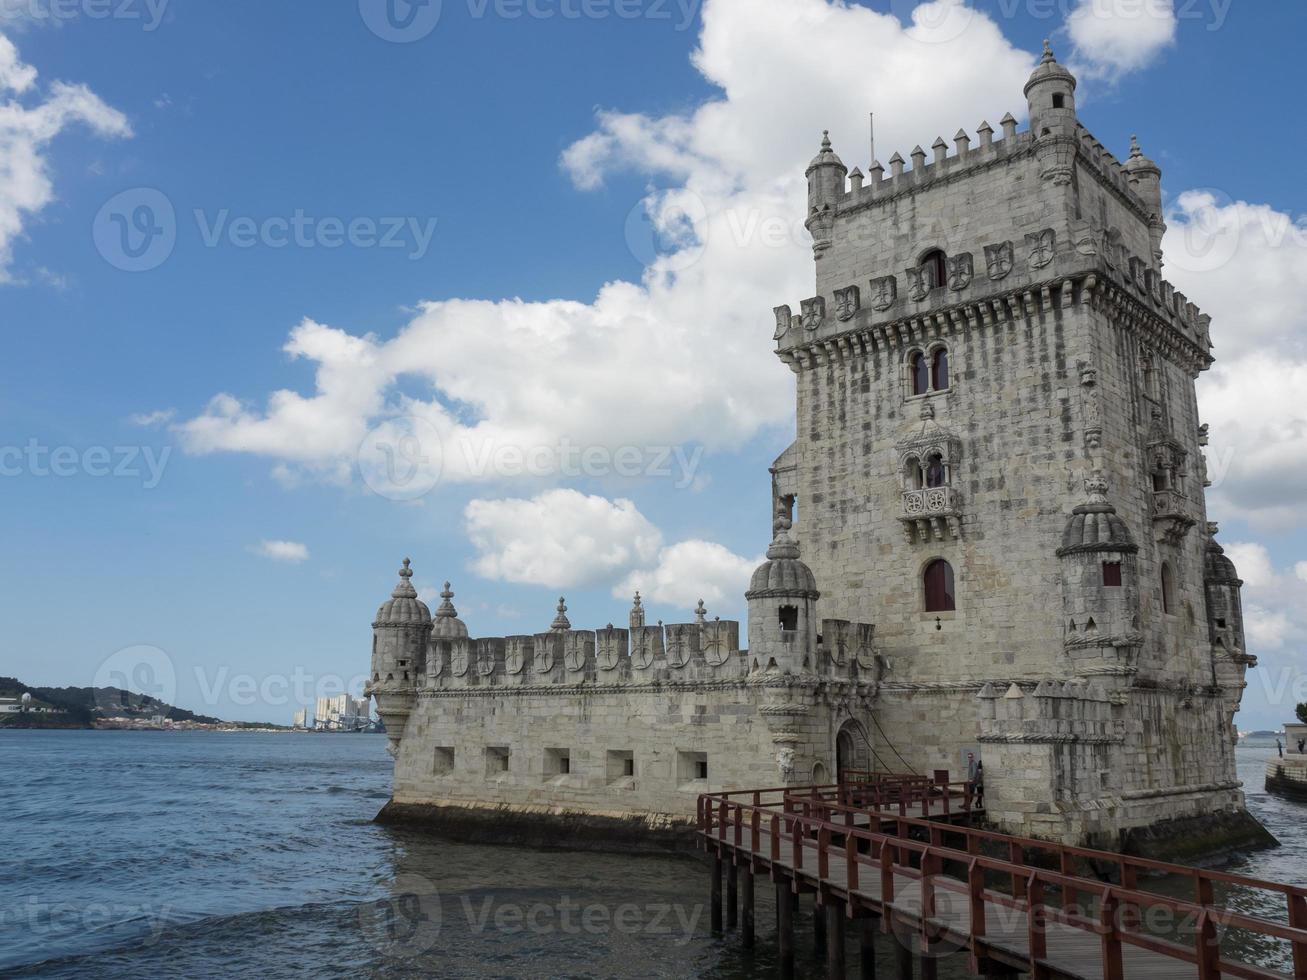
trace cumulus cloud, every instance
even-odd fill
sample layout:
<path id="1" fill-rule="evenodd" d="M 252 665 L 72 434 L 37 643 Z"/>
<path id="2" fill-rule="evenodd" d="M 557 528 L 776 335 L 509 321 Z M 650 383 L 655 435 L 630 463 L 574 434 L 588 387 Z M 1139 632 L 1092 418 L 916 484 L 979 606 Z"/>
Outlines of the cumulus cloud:
<path id="1" fill-rule="evenodd" d="M 635 170 L 655 185 L 632 209 L 624 228 L 609 231 L 647 266 L 639 282 L 609 281 L 588 302 L 454 299 L 421 303 L 414 318 L 391 339 L 360 336 L 307 320 L 292 331 L 286 351 L 318 365 L 313 392 L 278 391 L 254 404 L 223 393 L 178 429 L 185 447 L 193 453 L 247 452 L 332 479 L 349 472 L 369 430 L 402 416 L 406 421 L 368 443 L 416 445 L 415 458 L 450 482 L 500 479 L 520 473 L 566 475 L 565 445 L 657 453 L 661 447 L 694 444 L 712 449 L 735 448 L 763 427 L 788 423 L 793 401 L 777 393 L 792 380 L 770 351 L 771 307 L 812 293 L 811 246 L 803 229 L 806 165 L 828 127 L 849 165 L 866 165 L 867 111 L 877 110 L 878 137 L 887 154 L 1024 108 L 1020 92 L 1034 59 L 1008 42 L 991 19 L 953 0 L 938 0 L 907 26 L 892 15 L 827 0 L 707 0 L 694 64 L 718 93 L 691 111 L 657 116 L 602 110 L 593 131 L 563 152 L 560 164 L 583 192 L 617 170 Z M 417 430 L 428 434 L 420 444 L 400 438 Z"/>
<path id="2" fill-rule="evenodd" d="M 628 598 L 638 591 L 651 602 L 692 609 L 701 598 L 712 612 L 713 608 L 739 609 L 752 573 L 763 560 L 761 556 L 751 559 L 739 556 L 717 543 L 696 539 L 691 539 L 662 549 L 654 566 L 633 572 L 611 592 L 617 598 Z"/>
<path id="3" fill-rule="evenodd" d="M 1081 0 L 1067 19 L 1067 31 L 1075 47 L 1077 67 L 1082 73 L 1099 76 L 1137 70 L 1152 62 L 1162 51 L 1174 44 L 1178 24 L 1173 0 Z"/>
<path id="4" fill-rule="evenodd" d="M 477 573 L 492 580 L 560 587 L 584 586 L 606 581 L 636 566 L 652 562 L 662 545 L 662 533 L 641 514 L 632 501 L 588 495 L 569 489 L 556 489 L 528 499 L 472 500 L 464 511 L 468 536 L 479 553 L 472 566 Z"/>
<path id="5" fill-rule="evenodd" d="M 0 283 L 12 282 L 13 245 L 23 233 L 25 222 L 54 201 L 54 189 L 45 152 L 50 142 L 73 124 L 84 124 L 99 136 L 124 137 L 132 135 L 126 116 L 106 104 L 87 87 L 55 81 L 43 98 L 37 94 L 37 69 L 22 62 L 15 45 L 0 33 L 0 97 L 9 99 L 0 106 Z"/>
<path id="6" fill-rule="evenodd" d="M 587 586 L 619 580 L 611 594 L 622 599 L 639 590 L 649 602 L 691 608 L 702 598 L 710 606 L 738 608 L 750 576 L 762 559 L 747 559 L 716 543 L 693 538 L 665 547 L 663 535 L 629 500 L 582 494 L 574 490 L 558 488 L 528 499 L 472 500 L 464 511 L 468 535 L 478 553 L 471 566 L 477 573 L 489 579 L 560 588 Z"/>
<path id="7" fill-rule="evenodd" d="M 1245 622 L 1249 651 L 1255 654 L 1276 651 L 1296 651 L 1307 639 L 1307 574 L 1307 562 L 1299 562 L 1291 569 L 1278 570 L 1265 546 L 1252 542 L 1237 542 L 1224 547 L 1245 583 L 1243 591 Z"/>
<path id="8" fill-rule="evenodd" d="M 1208 473 L 1214 484 L 1208 499 L 1215 516 L 1242 518 L 1261 528 L 1302 521 L 1301 487 L 1307 486 L 1307 408 L 1300 393 L 1307 388 L 1307 223 L 1265 205 L 1231 200 L 1212 190 L 1181 193 L 1168 215 L 1169 229 L 1163 244 L 1168 278 L 1213 317 L 1212 337 L 1217 363 L 1199 382 L 1200 409 L 1211 430 Z"/>
<path id="9" fill-rule="evenodd" d="M 285 540 L 263 540 L 251 549 L 256 553 L 261 556 L 275 561 L 296 564 L 309 560 L 310 555 L 307 546 L 303 543 Z"/>

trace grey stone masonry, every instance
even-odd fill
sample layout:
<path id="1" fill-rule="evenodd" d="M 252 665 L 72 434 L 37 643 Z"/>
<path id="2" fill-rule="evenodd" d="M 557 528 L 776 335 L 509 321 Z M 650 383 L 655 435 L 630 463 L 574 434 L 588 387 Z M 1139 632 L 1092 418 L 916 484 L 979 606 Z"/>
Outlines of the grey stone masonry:
<path id="1" fill-rule="evenodd" d="M 1238 576 L 1206 518 L 1204 444 L 1194 380 L 1211 365 L 1210 320 L 1163 278 L 1161 172 L 1135 141 L 1122 164 L 1077 121 L 1074 78 L 1047 50 L 1025 89 L 1029 129 L 1011 117 L 925 149 L 849 174 L 826 135 L 806 172 L 815 294 L 774 311 L 776 355 L 797 374 L 796 441 L 772 465 L 773 541 L 748 590 L 748 631 L 696 609 L 692 622 L 649 625 L 638 594 L 624 627 L 573 629 L 563 600 L 547 630 L 502 638 L 471 638 L 445 591 L 434 621 L 408 585 L 409 569 L 375 621 L 371 683 L 395 756 L 395 803 L 688 820 L 700 791 L 826 782 L 848 767 L 963 774 L 970 755 L 984 761 L 987 818 L 1012 833 L 1107 845 L 1175 819 L 1244 814 L 1235 770 L 1233 721 L 1253 658 L 1246 653 Z"/>

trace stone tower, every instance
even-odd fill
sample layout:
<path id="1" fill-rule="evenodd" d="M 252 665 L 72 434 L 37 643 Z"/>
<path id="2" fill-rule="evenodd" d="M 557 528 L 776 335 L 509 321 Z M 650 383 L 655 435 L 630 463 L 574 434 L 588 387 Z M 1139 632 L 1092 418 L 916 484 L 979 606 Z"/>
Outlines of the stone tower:
<path id="1" fill-rule="evenodd" d="M 816 286 L 813 297 L 775 310 L 777 354 L 797 375 L 797 440 L 772 466 L 774 509 L 788 520 L 821 592 L 810 619 L 872 623 L 887 668 L 875 705 L 884 758 L 895 748 L 921 772 L 983 754 L 990 815 L 1010 830 L 1062 839 L 1117 841 L 1162 821 L 1222 812 L 1242 821 L 1242 796 L 1234 769 L 1232 721 L 1252 658 L 1245 654 L 1236 575 L 1206 521 L 1196 378 L 1211 365 L 1210 320 L 1163 278 L 1161 172 L 1135 142 L 1123 165 L 1083 127 L 1076 116 L 1076 80 L 1047 46 L 1025 89 L 1030 129 L 1005 116 L 1000 139 L 982 122 L 975 145 L 966 132 L 903 157 L 849 175 L 826 134 L 806 173 Z"/>
<path id="2" fill-rule="evenodd" d="M 400 579 L 389 599 L 379 608 L 373 627 L 371 678 L 364 693 L 375 698 L 378 715 L 385 725 L 389 738 L 389 747 L 393 755 L 403 735 L 406 722 L 413 708 L 424 673 L 428 640 L 432 630 L 432 619 L 427 606 L 419 599 L 411 582 L 412 574 L 410 559 L 405 558 L 399 573 Z"/>

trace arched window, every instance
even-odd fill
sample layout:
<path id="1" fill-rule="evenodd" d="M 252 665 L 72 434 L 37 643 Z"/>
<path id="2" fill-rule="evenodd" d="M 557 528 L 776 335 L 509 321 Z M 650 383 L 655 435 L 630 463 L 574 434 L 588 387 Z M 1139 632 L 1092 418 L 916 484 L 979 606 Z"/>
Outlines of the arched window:
<path id="1" fill-rule="evenodd" d="M 904 472 L 905 490 L 919 490 L 924 488 L 924 478 L 923 467 L 919 459 L 915 457 L 909 457 L 904 464 Z"/>
<path id="2" fill-rule="evenodd" d="M 943 487 L 947 481 L 946 469 L 939 454 L 933 454 L 928 459 L 923 469 L 924 483 L 925 487 L 930 488 Z"/>
<path id="3" fill-rule="evenodd" d="M 1164 562 L 1161 571 L 1163 613 L 1170 614 L 1174 613 L 1175 609 L 1174 578 L 1172 569 L 1169 563 Z"/>
<path id="4" fill-rule="evenodd" d="M 937 391 L 942 391 L 949 388 L 949 356 L 946 348 L 938 348 L 933 355 L 931 369 L 931 378 L 932 388 Z"/>
<path id="5" fill-rule="evenodd" d="M 912 379 L 912 389 L 914 395 L 923 395 L 929 393 L 930 389 L 931 377 L 930 365 L 924 353 L 919 351 L 913 354 L 910 364 Z"/>
<path id="6" fill-rule="evenodd" d="M 921 260 L 921 265 L 926 271 L 926 285 L 929 290 L 944 286 L 947 282 L 946 259 L 945 254 L 942 250 L 936 249 L 927 253 Z"/>
<path id="7" fill-rule="evenodd" d="M 952 611 L 956 609 L 954 572 L 950 564 L 942 559 L 937 559 L 927 566 L 924 575 L 925 607 L 927 612 L 939 612 Z"/>

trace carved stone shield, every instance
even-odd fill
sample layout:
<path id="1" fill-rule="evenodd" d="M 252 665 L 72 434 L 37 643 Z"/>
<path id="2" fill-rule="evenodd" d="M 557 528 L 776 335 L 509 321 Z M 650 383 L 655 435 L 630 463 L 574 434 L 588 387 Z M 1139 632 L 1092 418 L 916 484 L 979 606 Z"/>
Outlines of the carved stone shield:
<path id="1" fill-rule="evenodd" d="M 908 296 L 914 301 L 920 302 L 926 298 L 929 292 L 926 276 L 926 270 L 923 266 L 905 269 L 908 279 Z"/>
<path id="2" fill-rule="evenodd" d="M 888 276 L 870 281 L 873 308 L 879 312 L 884 312 L 897 301 L 897 279 L 893 276 Z"/>
<path id="3" fill-rule="evenodd" d="M 953 291 L 960 291 L 968 287 L 972 281 L 974 274 L 973 254 L 967 252 L 953 256 L 947 257 L 948 285 Z"/>
<path id="4" fill-rule="evenodd" d="M 826 314 L 824 297 L 819 296 L 801 301 L 801 316 L 804 329 L 810 331 L 816 330 L 824 320 Z"/>
<path id="5" fill-rule="evenodd" d="M 985 252 L 988 276 L 991 280 L 998 281 L 1010 274 L 1014 266 L 1014 250 L 1011 241 L 999 243 L 985 246 Z"/>
<path id="6" fill-rule="evenodd" d="M 466 675 L 470 665 L 470 659 L 469 641 L 464 639 L 451 640 L 450 651 L 450 663 L 452 675 L 460 677 Z"/>
<path id="7" fill-rule="evenodd" d="M 560 640 L 556 634 L 546 633 L 535 636 L 533 644 L 533 653 L 534 669 L 539 673 L 549 673 L 553 671 L 556 661 Z"/>
<path id="8" fill-rule="evenodd" d="M 868 672 L 876 668 L 874 639 L 875 633 L 875 626 L 870 624 L 856 623 L 854 627 L 854 655 L 860 669 Z"/>
<path id="9" fill-rule="evenodd" d="M 792 321 L 792 313 L 791 309 L 787 304 L 774 308 L 774 312 L 776 325 L 774 340 L 781 340 L 790 328 Z"/>
<path id="10" fill-rule="evenodd" d="M 1035 269 L 1040 269 L 1049 265 L 1053 260 L 1055 253 L 1055 231 L 1051 229 L 1046 229 L 1039 232 L 1026 235 L 1026 241 L 1028 248 L 1028 258 L 1030 266 Z"/>
<path id="11" fill-rule="evenodd" d="M 857 312 L 860 306 L 860 298 L 858 286 L 850 286 L 845 288 L 834 290 L 835 311 L 838 320 L 846 321 L 852 318 Z"/>
<path id="12" fill-rule="evenodd" d="M 596 658 L 598 665 L 602 670 L 609 671 L 615 669 L 626 654 L 627 640 L 627 631 L 610 627 L 596 632 Z"/>
<path id="13" fill-rule="evenodd" d="M 642 670 L 650 668 L 661 649 L 662 632 L 660 628 L 656 627 L 643 627 L 633 630 L 631 634 L 631 654 L 632 666 L 637 669 Z"/>
<path id="14" fill-rule="evenodd" d="M 564 634 L 564 658 L 567 669 L 574 672 L 583 670 L 594 647 L 594 634 L 587 631 L 570 631 Z"/>
<path id="15" fill-rule="evenodd" d="M 505 653 L 505 668 L 507 673 L 511 675 L 521 674 L 525 667 L 528 656 L 531 650 L 532 641 L 530 636 L 511 636 L 506 638 Z"/>

